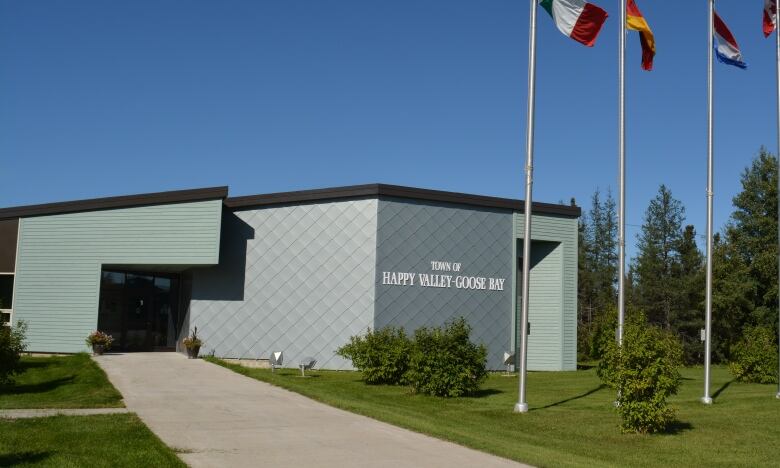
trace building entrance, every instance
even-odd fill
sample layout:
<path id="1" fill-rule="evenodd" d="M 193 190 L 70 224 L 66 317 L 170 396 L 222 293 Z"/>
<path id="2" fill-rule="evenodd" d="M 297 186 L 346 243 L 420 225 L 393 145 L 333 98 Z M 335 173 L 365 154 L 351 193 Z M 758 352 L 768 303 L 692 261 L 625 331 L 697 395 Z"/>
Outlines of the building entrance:
<path id="1" fill-rule="evenodd" d="M 98 329 L 113 336 L 114 342 L 112 349 L 119 351 L 175 351 L 178 332 L 181 325 L 179 317 L 179 276 L 175 274 L 128 272 L 112 270 L 103 270 L 101 276 L 100 302 L 98 320 Z"/>

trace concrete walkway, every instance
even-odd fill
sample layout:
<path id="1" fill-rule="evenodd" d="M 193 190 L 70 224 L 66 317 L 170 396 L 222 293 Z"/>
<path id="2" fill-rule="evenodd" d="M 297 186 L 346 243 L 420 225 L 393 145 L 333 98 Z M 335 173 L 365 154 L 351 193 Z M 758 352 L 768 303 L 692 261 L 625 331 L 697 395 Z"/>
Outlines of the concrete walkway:
<path id="1" fill-rule="evenodd" d="M 327 406 L 299 395 L 235 373 L 227 369 L 199 360 L 189 360 L 177 353 L 135 353 L 99 356 L 95 358 L 124 397 L 128 409 L 134 412 L 169 446 L 181 451 L 179 456 L 192 467 L 337 467 L 341 468 L 358 467 L 416 468 L 453 467 L 484 468 L 525 466 L 510 461 Z"/>
<path id="2" fill-rule="evenodd" d="M 59 415 L 74 416 L 83 416 L 108 414 L 127 413 L 130 411 L 126 408 L 83 408 L 79 409 L 20 409 L 0 410 L 0 419 L 14 419 L 29 418 L 46 417 Z"/>

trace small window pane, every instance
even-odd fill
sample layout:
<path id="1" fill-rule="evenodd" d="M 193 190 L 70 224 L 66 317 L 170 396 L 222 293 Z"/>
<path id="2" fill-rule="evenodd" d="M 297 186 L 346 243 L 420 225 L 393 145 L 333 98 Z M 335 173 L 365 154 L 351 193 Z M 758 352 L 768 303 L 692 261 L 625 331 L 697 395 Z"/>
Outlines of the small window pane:
<path id="1" fill-rule="evenodd" d="M 164 277 L 155 277 L 154 282 L 155 288 L 160 292 L 170 292 L 171 286 L 171 279 Z"/>
<path id="2" fill-rule="evenodd" d="M 128 273 L 126 277 L 126 283 L 128 287 L 135 287 L 146 288 L 150 287 L 153 283 L 154 277 L 149 275 L 144 275 L 138 274 Z"/>
<path id="3" fill-rule="evenodd" d="M 14 275 L 0 275 L 0 309 L 12 309 L 13 307 L 12 301 L 13 287 Z"/>
<path id="4" fill-rule="evenodd" d="M 4 313 L 0 313 L 0 326 L 6 325 L 10 323 L 11 317 L 10 313 L 6 313 L 2 312 Z"/>
<path id="5" fill-rule="evenodd" d="M 102 271 L 102 281 L 105 286 L 120 286 L 124 284 L 125 280 L 125 273 L 106 271 Z"/>

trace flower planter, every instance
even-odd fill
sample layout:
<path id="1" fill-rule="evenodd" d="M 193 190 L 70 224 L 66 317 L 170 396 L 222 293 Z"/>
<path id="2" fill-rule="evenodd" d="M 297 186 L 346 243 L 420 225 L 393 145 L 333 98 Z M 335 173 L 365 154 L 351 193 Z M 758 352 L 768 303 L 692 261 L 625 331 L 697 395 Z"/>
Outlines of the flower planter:
<path id="1" fill-rule="evenodd" d="M 105 350 L 105 346 L 103 345 L 93 344 L 92 346 L 93 354 L 96 355 L 101 355 L 103 354 Z"/>
<path id="2" fill-rule="evenodd" d="M 190 359 L 197 359 L 199 354 L 200 346 L 196 346 L 192 347 L 188 347 L 186 348 L 188 357 Z"/>

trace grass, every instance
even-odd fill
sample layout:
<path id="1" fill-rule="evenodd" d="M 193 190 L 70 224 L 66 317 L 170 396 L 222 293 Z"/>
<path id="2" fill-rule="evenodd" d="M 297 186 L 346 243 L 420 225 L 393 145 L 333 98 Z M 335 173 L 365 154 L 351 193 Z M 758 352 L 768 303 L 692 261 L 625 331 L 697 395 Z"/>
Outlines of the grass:
<path id="1" fill-rule="evenodd" d="M 49 408 L 79 408 L 124 407 L 121 394 L 111 385 L 102 369 L 86 354 L 52 357 L 22 357 L 23 373 L 16 376 L 14 385 L 0 387 L 0 409 Z"/>
<path id="2" fill-rule="evenodd" d="M 42 418 L 7 420 L 0 419 L 0 466 L 31 467 L 135 467 L 182 467 L 187 466 L 178 459 L 174 452 L 163 444 L 134 414 L 118 414 L 91 416 L 58 416 Z"/>
<path id="3" fill-rule="evenodd" d="M 614 391 L 602 386 L 593 368 L 575 372 L 529 373 L 527 393 L 531 410 L 528 414 L 513 414 L 512 409 L 517 397 L 517 378 L 492 374 L 476 397 L 445 399 L 410 394 L 404 387 L 365 385 L 359 372 L 314 371 L 301 378 L 297 369 L 282 369 L 273 373 L 265 369 L 250 369 L 215 359 L 208 360 L 250 377 L 294 391 L 330 405 L 507 458 L 539 466 L 777 466 L 780 454 L 780 401 L 774 398 L 776 386 L 734 383 L 726 367 L 714 367 L 712 374 L 714 405 L 706 406 L 699 402 L 703 389 L 702 368 L 683 369 L 684 381 L 679 394 L 670 401 L 677 410 L 678 420 L 667 434 L 647 436 L 620 434 L 618 414 L 613 409 Z"/>

